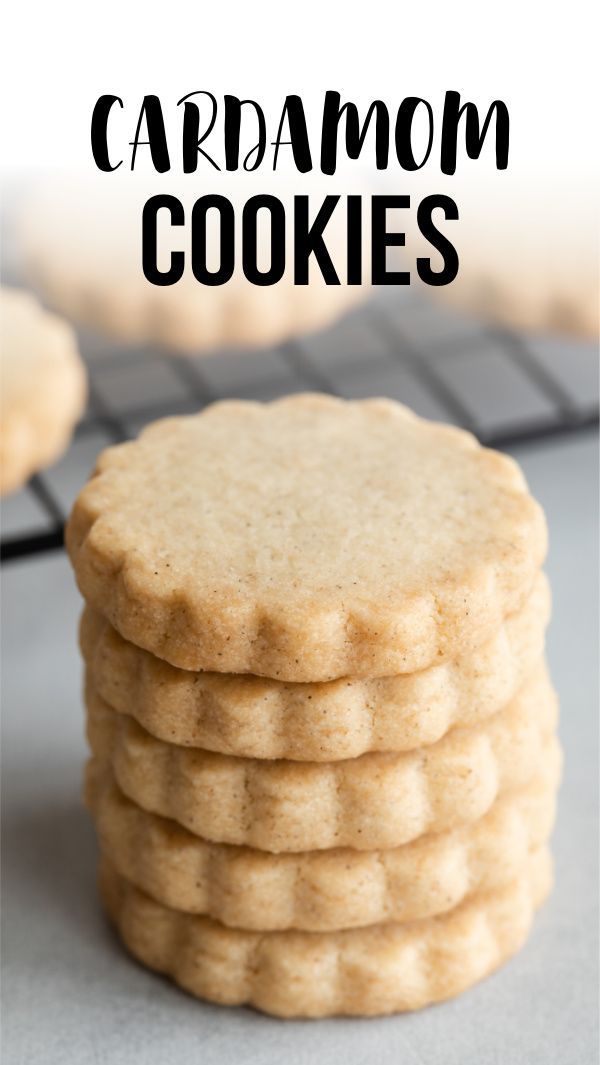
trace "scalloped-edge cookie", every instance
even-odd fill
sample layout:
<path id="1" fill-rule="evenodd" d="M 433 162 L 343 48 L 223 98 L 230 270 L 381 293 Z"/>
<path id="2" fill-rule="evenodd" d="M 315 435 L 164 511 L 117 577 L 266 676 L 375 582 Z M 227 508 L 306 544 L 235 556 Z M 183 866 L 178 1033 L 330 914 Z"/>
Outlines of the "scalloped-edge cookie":
<path id="1" fill-rule="evenodd" d="M 188 254 L 183 275 L 177 284 L 158 286 L 145 279 L 141 262 L 141 221 L 144 202 L 163 187 L 148 175 L 124 186 L 115 174 L 116 183 L 78 176 L 76 182 L 64 176 L 29 190 L 17 217 L 17 236 L 25 271 L 49 303 L 70 318 L 128 344 L 156 343 L 175 353 L 196 353 L 226 346 L 241 349 L 279 343 L 297 335 L 324 327 L 363 300 L 370 289 L 369 283 L 347 284 L 344 275 L 347 242 L 342 205 L 338 205 L 327 227 L 326 242 L 340 276 L 340 284 L 326 284 L 320 270 L 311 270 L 307 285 L 295 284 L 291 256 L 281 281 L 267 286 L 254 285 L 245 277 L 238 262 L 233 278 L 219 286 L 200 284 L 193 275 Z M 264 173 L 258 183 L 250 173 L 236 174 L 219 173 L 219 186 L 240 214 L 252 192 L 266 193 Z M 293 196 L 296 189 L 278 173 L 267 175 L 273 193 L 287 205 L 288 240 L 292 240 Z M 181 200 L 189 221 L 199 189 L 185 181 L 168 189 Z M 328 184 L 317 174 L 303 174 L 302 190 L 321 200 Z M 269 261 L 268 230 L 258 224 L 258 260 Z M 208 224 L 209 262 L 220 249 Z"/>
<path id="2" fill-rule="evenodd" d="M 87 733 L 93 755 L 110 764 L 121 790 L 144 809 L 175 820 L 199 836 L 215 842 L 250 845 L 270 852 L 301 851 L 345 846 L 363 850 L 399 846 L 427 832 L 438 831 L 482 817 L 499 794 L 526 783 L 537 770 L 557 721 L 557 701 L 545 670 L 540 668 L 508 706 L 482 725 L 453 730 L 432 747 L 401 753 L 374 753 L 347 760 L 329 763 L 250 760 L 167 744 L 149 735 L 134 719 L 111 710 L 92 690 L 87 690 Z"/>
<path id="3" fill-rule="evenodd" d="M 6 494 L 22 486 L 31 475 L 55 461 L 66 448 L 76 423 L 84 409 L 87 389 L 85 369 L 78 352 L 74 333 L 67 323 L 44 310 L 38 302 L 27 293 L 14 289 L 1 288 L 0 295 L 1 356 L 0 361 L 0 494 Z"/>
<path id="4" fill-rule="evenodd" d="M 191 670 L 257 674 L 297 682 L 329 680 L 344 676 L 374 677 L 412 672 L 460 655 L 490 639 L 507 615 L 520 609 L 530 592 L 546 551 L 546 524 L 540 507 L 529 495 L 523 476 L 512 458 L 483 448 L 463 430 L 427 422 L 391 400 L 345 401 L 322 395 L 300 395 L 265 404 L 235 401 L 214 404 L 198 415 L 161 420 L 145 430 L 137 440 L 103 451 L 92 477 L 77 498 L 67 526 L 66 541 L 81 593 L 126 639 L 177 666 Z"/>
<path id="5" fill-rule="evenodd" d="M 277 1016 L 375 1015 L 412 1010 L 453 997 L 493 971 L 524 945 L 536 910 L 552 887 L 552 859 L 544 847 L 532 855 L 515 881 L 496 891 L 478 895 L 442 916 L 406 923 L 384 923 L 364 928 L 326 933 L 292 931 L 260 933 L 229 928 L 209 918 L 182 913 L 159 904 L 116 873 L 106 858 L 100 866 L 100 888 L 105 906 L 129 952 L 148 967 L 170 976 L 176 983 L 195 996 L 225 1005 L 247 1004 Z"/>
<path id="6" fill-rule="evenodd" d="M 248 675 L 191 672 L 176 668 L 124 640 L 101 615 L 88 608 L 83 612 L 80 628 L 80 642 L 90 681 L 95 691 L 114 709 L 133 716 L 149 733 L 167 742 L 244 757 L 309 761 L 331 761 L 355 757 L 370 751 L 403 751 L 435 743 L 453 726 L 469 726 L 491 716 L 510 701 L 543 656 L 544 632 L 550 613 L 550 589 L 545 574 L 539 574 L 530 597 L 519 612 L 509 616 L 488 642 L 459 659 L 418 672 L 371 680 L 348 678 L 318 684 L 291 684 Z"/>
<path id="7" fill-rule="evenodd" d="M 560 748 L 556 744 L 534 779 L 523 788 L 499 798 L 486 815 L 474 824 L 427 836 L 405 846 L 383 851 L 361 852 L 350 849 L 274 855 L 244 847 L 207 843 L 172 821 L 143 811 L 121 793 L 110 771 L 91 760 L 86 770 L 86 800 L 93 814 L 102 852 L 108 856 L 116 871 L 159 902 L 173 909 L 208 916 L 228 926 L 261 931 L 284 930 L 329 931 L 386 922 L 420 919 L 449 911 L 473 894 L 499 888 L 516 878 L 529 853 L 548 841 L 553 826 L 561 764 Z"/>

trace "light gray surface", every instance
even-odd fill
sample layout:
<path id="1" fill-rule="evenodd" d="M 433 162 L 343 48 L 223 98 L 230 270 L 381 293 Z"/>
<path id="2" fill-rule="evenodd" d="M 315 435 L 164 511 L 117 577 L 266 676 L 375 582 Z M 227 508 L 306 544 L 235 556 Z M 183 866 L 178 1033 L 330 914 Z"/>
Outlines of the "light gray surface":
<path id="1" fill-rule="evenodd" d="M 597 578 L 596 441 L 590 436 L 524 447 L 518 451 L 533 490 L 547 510 L 553 543 L 548 567 L 553 586 L 555 618 L 549 636 L 549 659 L 562 704 L 561 732 L 567 758 L 555 844 L 558 883 L 525 950 L 499 973 L 453 1002 L 413 1015 L 371 1021 L 278 1022 L 248 1010 L 226 1010 L 200 1004 L 127 959 L 104 922 L 95 897 L 95 846 L 89 821 L 80 804 L 80 770 L 84 758 L 79 661 L 74 639 L 79 603 L 66 560 L 60 553 L 7 566 L 4 573 L 3 914 L 4 1062 L 8 1065 L 167 1065 L 201 1061 L 205 1065 L 328 1065 L 333 1063 L 391 1065 L 587 1065 L 597 1062 L 597 928 Z"/>

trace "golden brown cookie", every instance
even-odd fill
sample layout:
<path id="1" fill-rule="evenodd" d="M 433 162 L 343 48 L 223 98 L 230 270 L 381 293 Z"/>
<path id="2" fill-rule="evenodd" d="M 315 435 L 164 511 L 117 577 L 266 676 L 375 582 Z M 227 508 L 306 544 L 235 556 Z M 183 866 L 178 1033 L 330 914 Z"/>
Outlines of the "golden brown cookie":
<path id="1" fill-rule="evenodd" d="M 125 640 L 98 614 L 87 607 L 81 618 L 80 642 L 91 686 L 114 709 L 133 716 L 149 733 L 167 742 L 251 758 L 281 758 L 308 761 L 330 761 L 354 757 L 370 751 L 405 751 L 436 742 L 453 726 L 470 726 L 491 716 L 510 701 L 541 659 L 550 607 L 550 593 L 546 576 L 540 573 L 529 598 L 520 610 L 507 618 L 488 642 L 458 659 L 415 673 L 375 679 L 347 678 L 318 684 L 285 683 L 254 676 L 192 672 L 176 668 Z"/>
<path id="2" fill-rule="evenodd" d="M 104 903 L 128 950 L 146 966 L 168 975 L 189 993 L 224 1005 L 248 1004 L 277 1016 L 375 1015 L 415 1009 L 452 997 L 489 974 L 523 945 L 531 926 L 534 909 L 546 898 L 552 883 L 551 856 L 545 847 L 533 854 L 515 881 L 501 889 L 475 896 L 444 915 L 413 922 L 380 924 L 369 927 L 328 933 L 292 932 L 253 932 L 231 929 L 211 919 L 174 911 L 158 903 L 117 874 L 106 858 L 102 863 L 100 884 Z"/>
<path id="3" fill-rule="evenodd" d="M 544 668 L 539 669 L 506 708 L 481 725 L 451 731 L 434 746 L 403 753 L 373 753 L 342 761 L 326 763 L 250 760 L 167 744 L 151 736 L 131 717 L 114 712 L 90 689 L 87 693 L 89 742 L 96 758 L 110 764 L 121 790 L 144 809 L 175 820 L 199 836 L 211 841 L 248 845 L 273 852 L 302 851 L 345 846 L 368 850 L 398 846 L 428 832 L 440 831 L 482 817 L 499 795 L 529 781 L 548 752 L 557 718 L 557 701 Z"/>
<path id="4" fill-rule="evenodd" d="M 136 181 L 123 185 L 115 173 L 115 186 L 99 174 L 96 179 L 47 181 L 27 193 L 17 223 L 17 237 L 26 272 L 50 304 L 69 317 L 128 344 L 162 344 L 167 351 L 196 353 L 224 346 L 245 348 L 279 343 L 298 334 L 323 327 L 364 298 L 370 286 L 345 283 L 346 234 L 342 207 L 335 211 L 326 229 L 326 242 L 338 270 L 341 284 L 327 286 L 320 270 L 311 270 L 308 285 L 294 284 L 293 256 L 280 281 L 267 287 L 254 284 L 243 275 L 239 255 L 232 279 L 216 287 L 199 283 L 192 273 L 190 250 L 186 251 L 184 275 L 174 285 L 153 285 L 142 273 L 141 222 L 144 203 L 157 192 L 165 192 L 160 181 L 136 173 Z M 294 188 L 278 174 L 244 174 L 219 174 L 219 187 L 241 217 L 244 203 L 255 193 L 264 194 L 266 177 L 273 193 L 287 205 L 288 226 L 292 226 Z M 192 209 L 201 191 L 193 180 L 176 181 L 171 173 L 168 191 L 182 202 L 187 222 L 187 240 L 181 227 L 171 230 L 164 212 L 160 227 L 161 270 L 168 259 L 167 248 L 181 240 L 182 251 L 190 244 Z M 324 180 L 305 173 L 302 191 L 322 198 L 326 191 Z M 269 261 L 268 225 L 258 227 L 258 254 L 263 264 Z M 207 234 L 209 262 L 219 262 L 218 238 L 209 222 Z"/>
<path id="5" fill-rule="evenodd" d="M 101 849 L 119 873 L 166 907 L 210 917 L 232 927 L 264 931 L 294 929 L 313 931 L 329 931 L 392 921 L 416 920 L 448 911 L 472 895 L 504 886 L 516 877 L 530 852 L 547 842 L 553 825 L 561 761 L 560 748 L 555 744 L 535 777 L 524 787 L 499 798 L 485 816 L 475 823 L 438 834 L 425 835 L 413 843 L 383 851 L 357 851 L 350 848 L 275 855 L 248 848 L 206 842 L 170 820 L 145 812 L 122 794 L 109 771 L 91 759 L 86 772 L 86 798 L 94 817 Z"/>
<path id="6" fill-rule="evenodd" d="M 547 550 L 544 514 L 528 493 L 522 474 L 512 459 L 481 447 L 469 433 L 421 420 L 405 408 L 387 399 L 347 402 L 320 395 L 302 395 L 266 404 L 229 402 L 213 405 L 197 416 L 166 419 L 148 428 L 137 441 L 106 450 L 99 458 L 94 475 L 79 495 L 67 526 L 66 541 L 82 594 L 125 638 L 177 666 L 192 670 L 259 674 L 290 681 L 321 681 L 343 676 L 371 677 L 413 672 L 467 652 L 490 639 L 508 614 L 522 608 Z"/>
<path id="7" fill-rule="evenodd" d="M 55 461 L 67 446 L 75 425 L 85 406 L 86 390 L 85 370 L 77 350 L 75 335 L 66 322 L 48 313 L 28 294 L 12 289 L 2 289 L 0 293 L 1 360 L 0 417 L 0 493 L 5 494 L 19 488 L 31 475 Z"/>

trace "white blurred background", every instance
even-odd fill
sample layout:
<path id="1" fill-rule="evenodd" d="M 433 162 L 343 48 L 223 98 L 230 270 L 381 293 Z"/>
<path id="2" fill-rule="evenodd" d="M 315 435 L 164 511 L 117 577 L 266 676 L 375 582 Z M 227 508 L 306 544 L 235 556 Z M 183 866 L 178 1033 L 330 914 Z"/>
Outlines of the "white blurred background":
<path id="1" fill-rule="evenodd" d="M 297 6 L 268 2 L 207 5 L 108 2 L 92 7 L 68 0 L 11 5 L 4 15 L 2 158 L 7 193 L 28 174 L 54 169 L 94 177 L 89 131 L 93 105 L 100 94 L 110 92 L 123 97 L 125 108 L 111 116 L 111 128 L 121 147 L 132 141 L 143 94 L 156 93 L 163 102 L 173 164 L 179 166 L 180 96 L 198 89 L 255 98 L 264 107 L 273 136 L 286 93 L 299 93 L 305 102 L 311 134 L 318 135 L 324 91 L 334 89 L 357 104 L 363 117 L 372 99 L 384 99 L 392 112 L 405 95 L 419 95 L 430 101 L 438 120 L 445 90 L 454 89 L 478 104 L 482 117 L 495 97 L 507 102 L 511 119 L 511 144 L 508 170 L 496 172 L 491 133 L 479 160 L 469 160 L 460 151 L 456 176 L 442 177 L 435 149 L 423 170 L 410 176 L 391 163 L 384 180 L 393 191 L 414 193 L 415 201 L 428 191 L 448 192 L 459 204 L 460 220 L 453 230 L 462 264 L 457 281 L 438 295 L 469 307 L 493 293 L 513 324 L 535 327 L 544 308 L 570 307 L 565 314 L 549 313 L 551 326 L 563 320 L 576 331 L 594 335 L 597 325 L 598 180 L 600 176 L 596 129 L 597 93 L 597 11 L 583 0 L 566 5 L 511 0 L 493 7 L 463 0 L 453 4 L 401 5 L 376 1 L 361 5 L 309 1 Z M 141 148 L 134 174 L 121 170 L 101 176 L 112 193 L 119 183 L 140 183 L 150 170 L 149 151 Z M 191 186 L 205 184 L 216 192 L 224 176 L 207 166 L 184 180 Z M 374 130 L 370 130 L 357 173 L 372 159 Z M 270 157 L 268 153 L 260 171 L 267 182 Z M 521 306 L 525 284 L 533 307 Z M 302 191 L 303 177 L 295 176 L 297 191 Z"/>

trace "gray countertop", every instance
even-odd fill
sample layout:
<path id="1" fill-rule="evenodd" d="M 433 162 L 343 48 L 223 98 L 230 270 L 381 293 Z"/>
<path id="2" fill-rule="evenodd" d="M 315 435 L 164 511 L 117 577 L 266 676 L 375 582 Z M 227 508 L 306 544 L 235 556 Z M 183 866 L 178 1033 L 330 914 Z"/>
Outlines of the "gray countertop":
<path id="1" fill-rule="evenodd" d="M 550 574 L 554 595 L 554 617 L 548 640 L 550 665 L 562 704 L 561 734 L 567 760 L 554 845 L 558 883 L 524 951 L 501 971 L 457 1000 L 416 1014 L 383 1019 L 281 1022 L 244 1009 L 223 1009 L 199 1003 L 132 962 L 121 949 L 100 913 L 95 890 L 95 843 L 90 822 L 80 803 L 80 774 L 85 755 L 80 694 L 81 674 L 75 635 L 80 604 L 67 561 L 61 552 L 7 565 L 3 575 L 3 874 L 4 1052 L 6 1065 L 131 1065 L 164 1065 L 201 1060 L 206 1065 L 369 1063 L 389 1065 L 591 1065 L 596 1062 L 598 809 L 597 734 L 597 553 L 596 438 L 591 434 L 521 447 L 517 452 L 534 492 L 546 508 L 551 532 Z"/>

